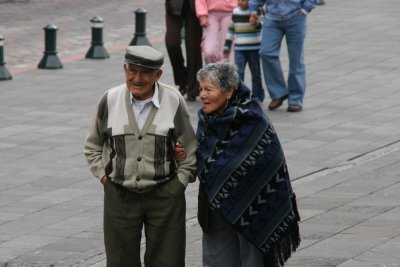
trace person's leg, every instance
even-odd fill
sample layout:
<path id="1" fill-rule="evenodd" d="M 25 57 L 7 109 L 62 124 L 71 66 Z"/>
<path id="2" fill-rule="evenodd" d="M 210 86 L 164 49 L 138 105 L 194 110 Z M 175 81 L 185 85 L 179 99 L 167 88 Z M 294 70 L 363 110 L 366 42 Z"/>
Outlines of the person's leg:
<path id="1" fill-rule="evenodd" d="M 224 222 L 222 218 L 221 219 L 219 215 L 212 211 L 210 211 L 209 216 L 209 227 L 207 233 L 203 233 L 203 267 L 221 267 L 219 266 L 240 267 L 240 259 L 239 242 L 238 238 L 237 233 L 231 226 Z"/>
<path id="2" fill-rule="evenodd" d="M 111 182 L 107 181 L 104 186 L 105 195 L 104 198 L 104 237 L 107 262 L 107 267 L 115 267 L 140 266 L 140 251 L 141 233 L 143 222 L 143 215 L 141 211 L 141 204 L 139 200 L 138 194 L 134 194 Z"/>
<path id="3" fill-rule="evenodd" d="M 179 16 L 169 15 L 171 14 L 166 13 L 165 18 L 166 16 L 166 27 L 165 42 L 167 50 L 172 67 L 173 71 L 173 75 L 175 84 L 179 86 L 183 91 L 187 84 L 187 70 L 184 64 L 184 60 L 182 51 L 181 46 L 181 30 L 183 23 L 183 18 Z"/>
<path id="4" fill-rule="evenodd" d="M 286 39 L 288 51 L 289 61 L 288 89 L 289 93 L 288 103 L 291 105 L 303 106 L 303 100 L 305 92 L 306 82 L 306 74 L 304 60 L 304 44 L 306 33 L 306 16 L 296 15 L 285 22 L 286 24 Z"/>
<path id="5" fill-rule="evenodd" d="M 230 24 L 232 23 L 232 13 L 228 12 L 221 12 L 220 17 L 220 22 L 219 49 L 219 53 L 220 57 L 218 61 L 222 61 L 229 62 L 229 56 L 228 54 L 224 54 L 224 46 L 228 29 Z"/>
<path id="6" fill-rule="evenodd" d="M 198 96 L 199 90 L 199 86 L 196 75 L 198 70 L 202 67 L 201 41 L 202 37 L 202 29 L 198 20 L 194 12 L 193 12 L 187 4 L 184 5 L 185 15 L 184 13 L 185 19 L 186 30 L 185 37 L 186 55 L 187 63 L 187 82 L 188 80 L 187 96 L 194 97 Z"/>
<path id="7" fill-rule="evenodd" d="M 202 51 L 205 64 L 216 62 L 220 59 L 219 40 L 217 37 L 219 33 L 219 19 L 218 12 L 210 12 L 208 15 L 208 23 L 209 23 L 208 27 L 203 28 Z"/>
<path id="8" fill-rule="evenodd" d="M 239 234 L 238 235 L 238 236 L 240 244 L 240 250 L 241 266 L 245 267 L 249 266 L 254 267 L 261 267 L 265 266 L 264 263 L 264 256 L 262 252 L 252 245 L 249 241 Z"/>
<path id="9" fill-rule="evenodd" d="M 176 178 L 157 187 L 150 192 L 142 194 L 145 217 L 146 250 L 144 258 L 145 266 L 148 267 L 185 267 L 185 247 L 186 243 L 185 224 L 186 205 L 184 192 L 186 187 Z"/>
<path id="10" fill-rule="evenodd" d="M 261 74 L 260 59 L 259 54 L 257 50 L 252 50 L 250 51 L 245 51 L 248 55 L 249 69 L 250 67 L 252 82 L 252 99 L 253 99 L 261 103 L 263 102 L 265 97 L 265 93 L 262 85 Z"/>
<path id="11" fill-rule="evenodd" d="M 271 99 L 278 99 L 288 94 L 288 92 L 281 65 L 279 56 L 280 56 L 281 41 L 282 41 L 284 35 L 284 31 L 280 28 L 279 22 L 271 20 L 266 18 L 263 25 L 261 47 L 259 52 L 260 54 L 264 77 L 267 88 Z"/>
<path id="12" fill-rule="evenodd" d="M 242 51 L 236 51 L 235 49 L 234 54 L 234 59 L 238 74 L 241 81 L 244 82 L 245 74 L 245 69 L 247 60 L 246 59 L 246 54 Z"/>

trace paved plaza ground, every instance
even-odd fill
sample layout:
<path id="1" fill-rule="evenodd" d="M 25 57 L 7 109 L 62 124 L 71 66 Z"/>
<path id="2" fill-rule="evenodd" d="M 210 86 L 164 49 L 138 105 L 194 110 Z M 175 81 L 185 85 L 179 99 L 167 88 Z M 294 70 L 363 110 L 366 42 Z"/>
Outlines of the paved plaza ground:
<path id="1" fill-rule="evenodd" d="M 0 81 L 0 267 L 18 266 L 105 267 L 102 227 L 103 188 L 90 174 L 82 152 L 84 139 L 97 102 L 104 91 L 124 82 L 122 65 L 124 50 L 132 39 L 135 31 L 135 9 L 144 8 L 147 12 L 146 28 L 147 36 L 153 46 L 166 54 L 164 42 L 164 0 L 117 0 L 52 0 L 4 1 L 0 2 L 0 34 L 5 38 L 4 47 L 6 66 L 14 78 L 10 81 Z M 269 99 L 265 100 L 264 107 L 276 129 L 284 150 L 302 218 L 301 226 L 302 244 L 285 266 L 308 267 L 357 267 L 400 266 L 400 22 L 399 18 L 400 2 L 396 0 L 326 0 L 326 5 L 318 6 L 308 17 L 308 31 L 305 54 L 308 83 L 303 112 L 293 114 L 286 112 L 286 106 L 272 112 L 267 110 Z M 197 182 L 187 188 L 187 246 L 186 267 L 201 267 L 201 231 L 196 219 Z M 55 70 L 36 69 L 44 50 L 44 27 L 49 24 L 57 25 L 57 51 L 64 68 Z M 90 18 L 97 15 L 104 19 L 104 45 L 111 57 L 104 60 L 83 59 L 90 46 L 91 32 Z M 172 70 L 167 56 L 162 81 L 173 84 Z M 188 102 L 193 127 L 197 122 L 196 112 L 202 106 L 198 102 Z M 284 48 L 282 52 L 283 68 L 287 70 L 287 55 Z"/>

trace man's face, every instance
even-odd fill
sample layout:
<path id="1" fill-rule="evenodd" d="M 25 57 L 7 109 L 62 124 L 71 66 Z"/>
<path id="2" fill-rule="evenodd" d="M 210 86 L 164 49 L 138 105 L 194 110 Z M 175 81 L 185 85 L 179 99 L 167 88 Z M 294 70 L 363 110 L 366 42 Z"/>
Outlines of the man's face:
<path id="1" fill-rule="evenodd" d="M 128 88 L 134 97 L 138 100 L 145 100 L 150 98 L 153 96 L 154 90 L 153 85 L 158 81 L 162 74 L 162 70 L 156 70 L 149 68 L 128 64 L 124 64 L 124 68 L 126 79 L 126 83 Z"/>

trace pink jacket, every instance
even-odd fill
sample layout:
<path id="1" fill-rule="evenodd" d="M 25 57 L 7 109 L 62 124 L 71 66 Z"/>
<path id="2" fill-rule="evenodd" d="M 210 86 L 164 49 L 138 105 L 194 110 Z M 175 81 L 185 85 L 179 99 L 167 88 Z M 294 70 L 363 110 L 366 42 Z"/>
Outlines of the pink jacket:
<path id="1" fill-rule="evenodd" d="M 236 0 L 195 0 L 195 4 L 196 12 L 197 17 L 203 16 L 207 16 L 209 12 L 215 11 L 226 12 L 232 12 L 234 8 L 238 5 L 238 1 Z"/>

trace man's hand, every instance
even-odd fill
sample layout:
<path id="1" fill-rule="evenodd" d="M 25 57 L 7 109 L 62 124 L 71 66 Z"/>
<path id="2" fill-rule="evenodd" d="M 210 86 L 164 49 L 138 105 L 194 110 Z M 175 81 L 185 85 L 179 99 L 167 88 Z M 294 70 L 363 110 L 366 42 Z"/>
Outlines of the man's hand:
<path id="1" fill-rule="evenodd" d="M 299 13 L 301 16 L 306 16 L 308 14 L 305 10 L 301 9 L 300 8 Z"/>
<path id="2" fill-rule="evenodd" d="M 100 182 L 104 185 L 107 181 L 107 176 L 103 176 L 100 180 Z"/>
<path id="3" fill-rule="evenodd" d="M 253 25 L 255 28 L 257 24 L 258 17 L 256 12 L 252 12 L 250 15 L 249 21 L 251 25 Z"/>

